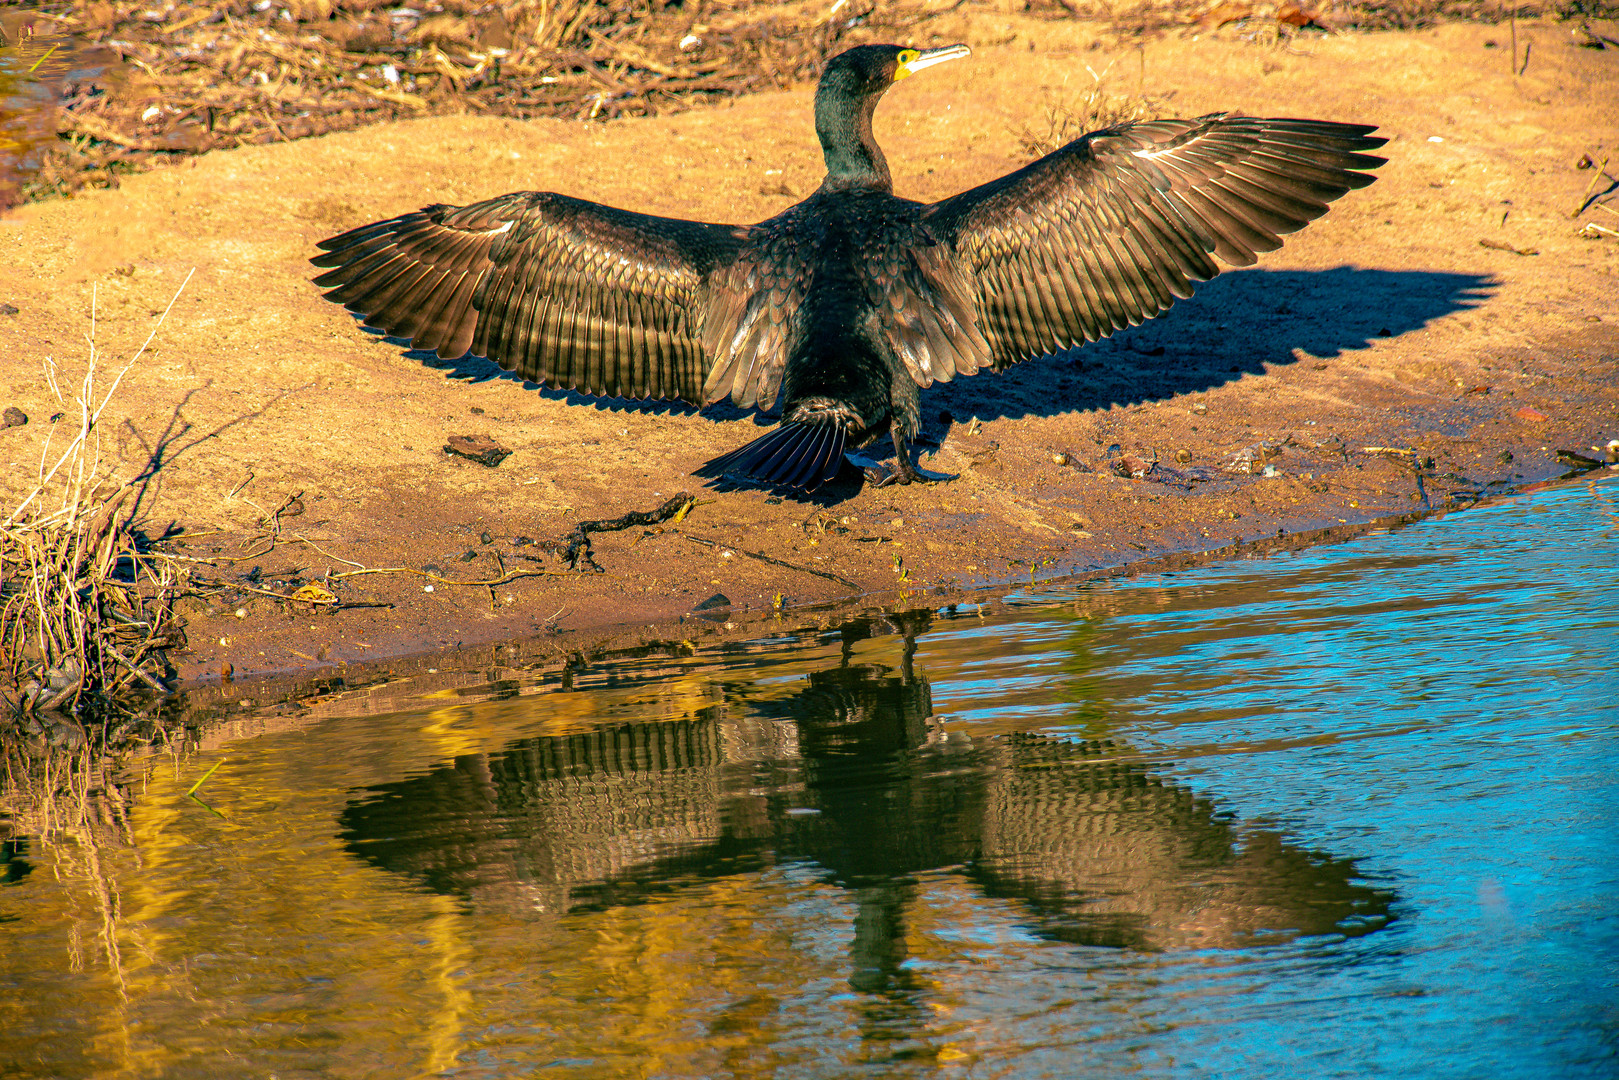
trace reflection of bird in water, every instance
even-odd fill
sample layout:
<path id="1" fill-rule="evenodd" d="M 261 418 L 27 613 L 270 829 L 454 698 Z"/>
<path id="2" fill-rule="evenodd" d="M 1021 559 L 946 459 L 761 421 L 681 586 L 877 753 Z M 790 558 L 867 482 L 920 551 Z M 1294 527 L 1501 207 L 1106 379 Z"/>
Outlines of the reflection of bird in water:
<path id="1" fill-rule="evenodd" d="M 908 985 L 906 917 L 922 877 L 958 873 L 985 894 L 1026 903 L 1036 933 L 1074 943 L 1142 949 L 1231 946 L 1263 934 L 1365 933 L 1387 923 L 1390 893 L 1364 883 L 1354 861 L 1301 849 L 1265 828 L 1240 828 L 1191 790 L 1157 775 L 1131 746 L 1038 732 L 945 731 L 935 718 L 930 681 L 914 662 L 919 639 L 935 616 L 925 609 L 857 620 L 842 627 L 841 659 L 786 681 L 775 666 L 657 675 L 593 728 L 568 712 L 568 733 L 521 738 L 493 754 L 477 754 L 358 793 L 341 815 L 342 839 L 361 858 L 476 902 L 554 919 L 577 909 L 627 904 L 781 866 L 812 864 L 849 891 L 856 905 L 852 979 L 861 989 L 887 992 Z M 673 699 L 655 689 L 667 679 L 705 687 L 699 709 L 670 708 Z M 503 717 L 531 709 L 537 724 L 556 719 L 543 696 L 498 704 Z M 861 641 L 900 635 L 897 667 L 875 661 Z M 635 686 L 644 673 L 606 668 L 614 686 Z"/>
<path id="2" fill-rule="evenodd" d="M 440 204 L 324 240 L 317 284 L 372 326 L 450 359 L 471 351 L 554 387 L 628 398 L 678 398 L 701 406 L 728 397 L 739 407 L 782 408 L 782 423 L 751 443 L 709 462 L 699 474 L 812 490 L 837 474 L 845 451 L 888 433 L 897 449 L 896 479 L 947 479 L 914 468 L 906 445 L 919 431 L 919 388 L 1100 338 L 1159 314 L 1226 263 L 1248 266 L 1351 189 L 1365 186 L 1383 159 L 1364 153 L 1383 144 L 1369 126 L 1214 114 L 1195 119 L 1136 122 L 1094 132 L 1007 176 L 931 205 L 897 198 L 871 126 L 874 106 L 895 80 L 969 52 L 965 45 L 922 50 L 875 44 L 851 49 L 829 61 L 815 97 L 815 121 L 828 172 L 820 188 L 803 202 L 757 226 L 730 226 L 641 215 L 552 193 L 516 192 L 460 208 Z"/>

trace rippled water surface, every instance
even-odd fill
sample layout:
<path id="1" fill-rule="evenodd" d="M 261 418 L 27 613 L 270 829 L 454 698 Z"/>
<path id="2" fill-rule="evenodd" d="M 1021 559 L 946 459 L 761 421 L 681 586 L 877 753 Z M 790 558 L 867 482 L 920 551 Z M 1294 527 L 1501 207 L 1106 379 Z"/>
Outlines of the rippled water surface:
<path id="1" fill-rule="evenodd" d="M 1619 1067 L 1619 749 L 1619 481 L 1566 486 L 1331 548 L 1012 598 L 989 609 L 927 610 L 695 656 L 638 658 L 437 699 L 418 712 L 342 719 L 231 744 L 195 803 L 184 794 L 220 754 L 150 766 L 117 842 L 23 841 L 0 896 L 0 1076 L 1117 1077 L 1613 1077 Z"/>

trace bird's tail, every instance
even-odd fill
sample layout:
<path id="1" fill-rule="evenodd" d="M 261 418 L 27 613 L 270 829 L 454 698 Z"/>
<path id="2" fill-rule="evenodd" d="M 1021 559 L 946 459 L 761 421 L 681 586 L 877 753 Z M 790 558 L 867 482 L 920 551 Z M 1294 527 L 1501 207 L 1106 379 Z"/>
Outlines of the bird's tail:
<path id="1" fill-rule="evenodd" d="M 841 468 L 847 429 L 840 423 L 816 423 L 782 422 L 759 438 L 704 464 L 694 475 L 714 478 L 733 477 L 763 485 L 796 488 L 809 492 L 833 478 Z"/>

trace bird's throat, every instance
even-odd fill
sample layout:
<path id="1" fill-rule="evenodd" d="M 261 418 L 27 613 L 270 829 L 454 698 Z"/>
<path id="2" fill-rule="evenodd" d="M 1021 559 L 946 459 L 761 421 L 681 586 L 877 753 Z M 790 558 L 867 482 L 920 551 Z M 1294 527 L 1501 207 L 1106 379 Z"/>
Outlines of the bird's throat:
<path id="1" fill-rule="evenodd" d="M 892 180 L 886 160 L 872 133 L 872 117 L 882 92 L 863 94 L 834 80 L 824 80 L 815 98 L 816 131 L 823 149 L 827 175 L 821 187 L 822 191 L 861 189 L 892 192 Z"/>

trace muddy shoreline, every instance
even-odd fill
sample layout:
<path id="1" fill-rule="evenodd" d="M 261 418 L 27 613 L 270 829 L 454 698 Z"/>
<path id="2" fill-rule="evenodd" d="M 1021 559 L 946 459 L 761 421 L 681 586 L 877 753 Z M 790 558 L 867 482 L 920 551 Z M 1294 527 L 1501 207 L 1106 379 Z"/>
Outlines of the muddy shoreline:
<path id="1" fill-rule="evenodd" d="M 183 687 L 265 678 L 311 687 L 334 672 L 382 671 L 443 650 L 528 640 L 560 657 L 636 640 L 684 641 L 694 633 L 752 635 L 860 594 L 864 606 L 937 601 L 1012 582 L 1090 574 L 1456 505 L 1566 472 L 1559 450 L 1587 453 L 1619 434 L 1619 243 L 1581 235 L 1579 160 L 1617 137 L 1601 105 L 1619 92 L 1619 52 L 1584 49 L 1557 24 L 1534 25 L 1536 65 L 1516 80 L 1500 73 L 1490 27 L 1448 26 L 1420 33 L 1330 36 L 1305 51 L 1237 41 L 1164 40 L 1143 51 L 1143 78 L 1167 95 L 1164 114 L 1243 110 L 1377 122 L 1392 139 L 1377 184 L 1349 197 L 1253 270 L 1223 274 L 1165 316 L 1092 347 L 938 387 L 923 396 L 932 469 L 961 475 L 943 486 L 873 489 L 846 482 L 811 502 L 696 487 L 690 469 L 752 436 L 752 417 L 659 404 L 596 401 L 526 385 L 482 361 L 439 362 L 366 334 L 308 283 L 317 239 L 432 201 L 463 202 L 513 189 L 548 188 L 655 213 L 734 221 L 764 219 L 812 190 L 821 173 L 804 86 L 701 111 L 596 124 L 437 116 L 289 143 L 221 151 L 67 201 L 29 205 L 0 223 L 0 301 L 11 363 L 0 390 L 31 422 L 0 432 L 0 497 L 31 484 L 59 411 L 86 369 L 90 329 L 106 380 L 152 335 L 152 346 L 124 378 L 101 426 L 103 461 L 119 480 L 140 484 L 134 520 L 194 566 L 201 587 L 183 604 L 189 647 L 171 657 Z M 936 199 L 1016 168 L 1028 122 L 1069 99 L 1075 74 L 1123 59 L 1090 27 L 977 15 L 949 30 L 975 46 L 972 62 L 896 87 L 876 116 L 902 195 Z M 650 510 L 684 489 L 701 501 L 680 523 L 604 534 L 594 541 L 603 574 L 570 574 L 546 548 L 583 520 Z M 442 450 L 455 436 L 486 436 L 513 452 L 493 468 Z"/>
<path id="2" fill-rule="evenodd" d="M 1400 529 L 1430 518 L 1477 510 L 1554 485 L 1605 477 L 1610 470 L 1567 471 L 1554 478 L 1522 484 L 1448 507 L 1424 507 L 1395 515 L 1233 543 L 1214 549 L 1163 553 L 1079 573 L 989 584 L 970 589 L 945 586 L 891 591 L 809 605 L 796 611 L 734 612 L 726 609 L 692 612 L 662 623 L 557 631 L 524 638 L 461 642 L 450 648 L 259 673 L 247 679 L 223 679 L 210 675 L 182 688 L 169 723 L 187 727 L 197 750 L 208 750 L 264 733 L 301 728 L 331 719 L 370 716 L 422 708 L 445 698 L 461 704 L 573 687 L 591 680 L 593 671 L 627 659 L 679 658 L 729 648 L 747 649 L 750 642 L 810 639 L 854 625 L 870 636 L 901 632 L 908 614 L 920 610 L 970 616 L 990 615 L 1016 604 L 1072 604 L 1077 609 L 1105 611 L 1109 597 L 1086 586 L 1140 576 L 1187 571 L 1216 562 L 1259 559 L 1325 544 L 1340 544 L 1381 531 Z"/>

